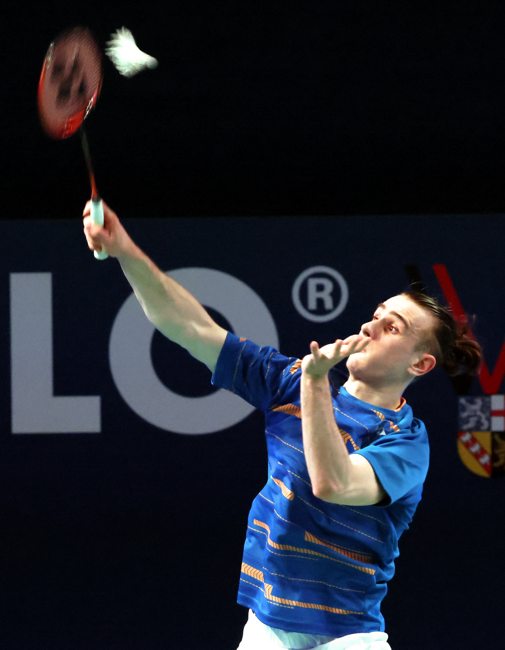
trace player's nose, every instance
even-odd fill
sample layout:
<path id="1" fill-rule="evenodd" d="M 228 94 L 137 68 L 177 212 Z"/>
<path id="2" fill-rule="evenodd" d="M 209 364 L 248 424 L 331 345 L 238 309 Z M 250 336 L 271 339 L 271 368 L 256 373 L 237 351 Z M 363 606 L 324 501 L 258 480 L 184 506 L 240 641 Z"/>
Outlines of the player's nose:
<path id="1" fill-rule="evenodd" d="M 376 321 L 372 320 L 372 321 L 367 322 L 362 325 L 360 330 L 360 334 L 373 339 L 376 335 L 377 334 Z"/>

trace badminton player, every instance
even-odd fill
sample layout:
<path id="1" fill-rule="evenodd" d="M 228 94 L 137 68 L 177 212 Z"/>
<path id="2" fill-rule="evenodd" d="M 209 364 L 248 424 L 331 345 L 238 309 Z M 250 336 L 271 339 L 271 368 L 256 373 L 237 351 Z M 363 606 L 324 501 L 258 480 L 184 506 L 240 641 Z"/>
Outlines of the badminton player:
<path id="1" fill-rule="evenodd" d="M 265 413 L 269 479 L 252 504 L 248 520 L 237 600 L 250 611 L 239 650 L 311 650 L 389 650 L 381 604 L 394 571 L 400 536 L 410 524 L 419 501 L 428 468 L 429 448 L 426 429 L 403 398 L 405 388 L 440 365 L 451 374 L 476 373 L 481 359 L 480 347 L 442 305 L 423 294 L 407 292 L 382 300 L 356 334 L 321 347 L 313 341 L 303 359 L 288 357 L 269 347 L 260 347 L 220 327 L 190 293 L 160 270 L 131 239 L 115 213 L 104 203 L 104 228 L 92 224 L 89 203 L 84 208 L 84 229 L 89 248 L 96 251 L 103 249 L 117 259 L 148 319 L 157 329 L 210 368 L 213 385 L 233 391 Z M 331 378 L 333 366 L 346 359 L 348 378 L 342 386 L 334 385 Z"/>

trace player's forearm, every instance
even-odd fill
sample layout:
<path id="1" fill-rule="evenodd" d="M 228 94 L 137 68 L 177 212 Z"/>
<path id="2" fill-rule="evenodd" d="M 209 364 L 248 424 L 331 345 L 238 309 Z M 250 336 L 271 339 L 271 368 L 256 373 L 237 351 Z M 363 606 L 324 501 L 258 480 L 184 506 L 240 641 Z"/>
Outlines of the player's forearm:
<path id="1" fill-rule="evenodd" d="M 348 488 L 350 477 L 351 465 L 346 447 L 334 418 L 329 382 L 327 376 L 315 378 L 303 372 L 301 382 L 301 394 L 302 424 L 304 451 L 312 487 L 313 493 L 321 499 L 334 501 L 338 495 L 345 492 Z"/>
<path id="2" fill-rule="evenodd" d="M 203 306 L 197 301 L 193 295 L 177 282 L 161 271 L 132 241 L 118 258 L 122 269 L 148 319 L 152 322 L 154 326 L 168 338 L 186 349 L 195 357 L 213 370 L 226 335 L 226 331 L 215 323 Z"/>

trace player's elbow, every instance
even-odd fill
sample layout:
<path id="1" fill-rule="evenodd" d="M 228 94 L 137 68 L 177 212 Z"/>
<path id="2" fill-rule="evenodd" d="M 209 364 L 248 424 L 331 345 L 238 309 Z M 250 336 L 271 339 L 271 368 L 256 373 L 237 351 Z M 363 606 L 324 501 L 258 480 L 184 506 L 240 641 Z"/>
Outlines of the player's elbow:
<path id="1" fill-rule="evenodd" d="M 346 491 L 346 487 L 341 481 L 324 479 L 326 480 L 318 480 L 312 482 L 312 492 L 315 497 L 324 501 L 332 503 L 338 503 Z"/>

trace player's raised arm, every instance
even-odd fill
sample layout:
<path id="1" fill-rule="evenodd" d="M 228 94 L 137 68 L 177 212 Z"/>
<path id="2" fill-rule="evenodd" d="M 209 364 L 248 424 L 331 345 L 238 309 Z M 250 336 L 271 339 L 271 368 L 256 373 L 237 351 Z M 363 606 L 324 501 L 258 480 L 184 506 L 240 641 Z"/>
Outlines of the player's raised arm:
<path id="1" fill-rule="evenodd" d="M 104 228 L 94 225 L 90 217 L 90 201 L 84 208 L 84 230 L 89 249 L 97 251 L 105 250 L 109 256 L 117 258 L 123 271 L 147 317 L 154 326 L 169 339 L 185 348 L 189 353 L 213 371 L 227 332 L 214 321 L 205 309 L 190 292 L 160 270 L 156 265 L 135 243 L 128 234 L 115 213 L 104 203 Z"/>
<path id="2" fill-rule="evenodd" d="M 384 492 L 369 462 L 361 456 L 349 455 L 335 419 L 328 378 L 328 372 L 332 367 L 351 354 L 366 349 L 370 339 L 360 334 L 351 336 L 320 348 L 316 341 L 310 344 L 310 354 L 304 357 L 302 365 L 301 397 L 303 442 L 305 457 L 314 495 L 328 502 L 346 505 L 374 505 L 383 499 Z"/>

